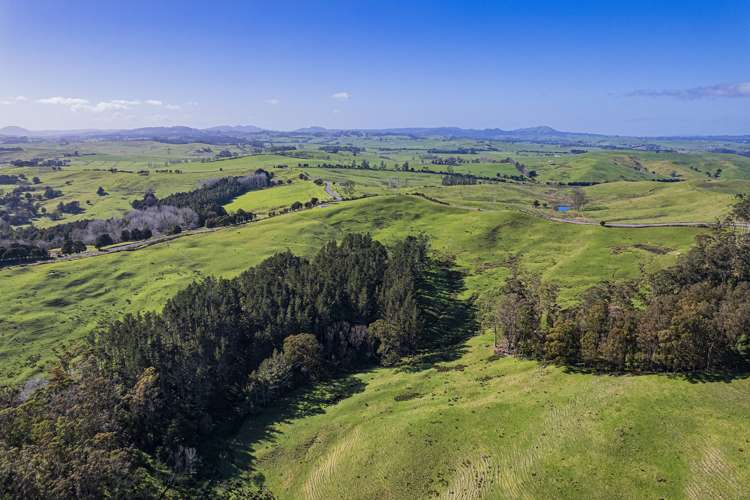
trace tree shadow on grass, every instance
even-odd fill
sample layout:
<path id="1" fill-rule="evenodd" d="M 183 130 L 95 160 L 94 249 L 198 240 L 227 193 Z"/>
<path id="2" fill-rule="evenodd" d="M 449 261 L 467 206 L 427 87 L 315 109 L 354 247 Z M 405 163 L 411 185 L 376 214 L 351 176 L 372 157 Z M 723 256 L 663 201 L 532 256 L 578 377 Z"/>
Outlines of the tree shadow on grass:
<path id="1" fill-rule="evenodd" d="M 279 433 L 277 429 L 278 424 L 290 423 L 298 419 L 325 413 L 326 408 L 365 390 L 367 384 L 356 376 L 349 374 L 337 378 L 316 383 L 313 387 L 303 387 L 293 391 L 290 395 L 280 398 L 274 405 L 263 408 L 257 413 L 244 418 L 241 423 L 232 429 L 226 429 L 219 434 L 228 437 L 214 440 L 206 445 L 202 450 L 207 465 L 202 472 L 214 484 L 238 478 L 241 475 L 255 472 L 254 463 L 256 459 L 251 450 L 252 444 L 267 441 L 275 441 Z M 262 485 L 263 478 L 255 474 L 252 480 L 258 485 Z"/>
<path id="2" fill-rule="evenodd" d="M 425 340 L 423 349 L 400 366 L 399 370 L 405 372 L 416 372 L 431 368 L 437 363 L 454 361 L 462 356 L 466 351 L 465 341 L 477 332 L 476 310 L 473 298 L 465 299 L 458 298 L 466 289 L 464 281 L 466 272 L 459 269 L 451 259 L 431 259 L 424 282 L 421 284 L 420 305 L 424 313 Z"/>
<path id="3" fill-rule="evenodd" d="M 254 466 L 257 459 L 251 448 L 256 443 L 276 441 L 279 436 L 278 425 L 326 412 L 326 408 L 365 390 L 366 384 L 357 376 L 350 374 L 318 383 L 313 387 L 300 388 L 271 406 L 262 409 L 258 414 L 249 416 L 234 428 L 216 434 L 228 437 L 221 439 L 213 439 L 203 451 L 206 465 L 202 473 L 212 485 L 251 482 L 257 487 L 262 487 L 264 479 Z M 465 273 L 457 268 L 451 260 L 432 259 L 420 292 L 420 305 L 425 314 L 425 348 L 397 369 L 402 371 L 415 372 L 434 367 L 436 363 L 454 361 L 466 352 L 465 341 L 477 331 L 473 299 L 459 299 L 459 295 L 465 291 L 464 279 Z M 367 369 L 357 370 L 357 374 L 366 373 Z"/>
<path id="4" fill-rule="evenodd" d="M 613 371 L 573 365 L 564 365 L 563 369 L 565 373 L 585 374 L 616 377 L 623 376 L 635 376 L 654 375 L 666 377 L 671 379 L 687 381 L 694 384 L 701 383 L 715 383 L 720 382 L 729 383 L 735 380 L 742 380 L 750 377 L 750 372 L 713 371 L 701 372 L 675 372 L 653 371 Z"/>

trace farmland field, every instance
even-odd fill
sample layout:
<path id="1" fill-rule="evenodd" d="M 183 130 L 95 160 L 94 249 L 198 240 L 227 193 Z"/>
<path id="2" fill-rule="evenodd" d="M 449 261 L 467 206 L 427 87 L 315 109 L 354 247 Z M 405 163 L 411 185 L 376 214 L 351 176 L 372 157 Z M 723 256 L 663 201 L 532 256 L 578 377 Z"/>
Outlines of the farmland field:
<path id="1" fill-rule="evenodd" d="M 693 227 L 607 228 L 597 222 L 711 222 L 728 215 L 737 196 L 750 188 L 745 159 L 727 155 L 595 151 L 569 155 L 561 148 L 539 146 L 534 154 L 518 144 L 499 144 L 500 152 L 464 154 L 465 161 L 448 169 L 427 150 L 446 147 L 445 141 L 390 138 L 386 141 L 362 140 L 359 154 L 324 152 L 308 143 L 291 153 L 248 153 L 219 161 L 194 155 L 201 144 L 169 148 L 145 141 L 137 145 L 99 144 L 99 152 L 56 170 L 35 166 L 2 167 L 2 173 L 40 178 L 40 184 L 63 192 L 42 204 L 51 213 L 60 202 L 81 201 L 82 213 L 32 220 L 34 226 L 52 228 L 62 222 L 123 217 L 149 191 L 160 199 L 177 192 L 193 192 L 222 178 L 250 176 L 259 169 L 272 173 L 273 186 L 246 191 L 222 205 L 229 215 L 241 209 L 260 216 L 253 222 L 204 230 L 199 228 L 119 252 L 118 243 L 98 253 L 90 243 L 84 257 L 0 268 L 0 382 L 10 385 L 42 380 L 62 352 L 82 346 L 89 333 L 126 314 L 158 310 L 182 288 L 210 277 L 232 278 L 280 251 L 311 257 L 328 240 L 365 232 L 389 246 L 412 234 L 428 236 L 432 255 L 451 263 L 460 277 L 448 301 L 469 315 L 446 308 L 436 328 L 461 316 L 461 337 L 450 346 L 405 357 L 396 367 L 372 367 L 339 375 L 281 397 L 267 409 L 217 437 L 221 459 L 211 458 L 214 476 L 195 481 L 200 491 L 224 496 L 245 495 L 267 487 L 278 498 L 543 498 L 552 490 L 558 498 L 707 497 L 740 498 L 750 478 L 745 458 L 750 442 L 744 418 L 748 411 L 750 385 L 746 376 L 704 375 L 615 375 L 494 355 L 492 333 L 478 326 L 477 299 L 496 295 L 516 264 L 558 287 L 561 307 L 574 307 L 593 284 L 630 280 L 677 263 L 707 230 Z M 554 207 L 571 205 L 578 191 L 586 202 L 564 215 L 591 225 L 566 224 L 548 219 L 562 216 Z M 508 157 L 538 172 L 535 179 L 521 176 Z M 289 207 L 315 198 L 324 204 L 295 211 Z M 465 184 L 444 185 L 461 174 L 479 177 Z M 326 181 L 345 200 L 334 202 L 324 188 Z M 454 141 L 450 147 L 471 147 L 472 143 Z M 679 181 L 662 182 L 676 172 Z"/>

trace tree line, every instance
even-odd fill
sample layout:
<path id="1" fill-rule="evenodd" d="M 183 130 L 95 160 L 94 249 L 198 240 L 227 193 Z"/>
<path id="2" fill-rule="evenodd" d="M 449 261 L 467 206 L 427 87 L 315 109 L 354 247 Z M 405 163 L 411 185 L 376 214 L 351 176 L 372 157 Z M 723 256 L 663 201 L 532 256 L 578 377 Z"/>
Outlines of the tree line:
<path id="1" fill-rule="evenodd" d="M 578 305 L 564 309 L 556 300 L 556 287 L 542 282 L 539 276 L 523 272 L 516 267 L 502 289 L 500 298 L 485 300 L 485 325 L 498 333 L 497 348 L 509 354 L 599 370 L 622 372 L 649 372 L 744 371 L 750 368 L 750 234 L 734 222 L 750 220 L 750 202 L 746 197 L 735 207 L 734 218 L 697 239 L 697 244 L 672 267 L 623 283 L 606 282 L 592 287 L 583 294 Z"/>
<path id="2" fill-rule="evenodd" d="M 453 174 L 443 176 L 441 182 L 443 186 L 464 185 L 474 185 L 478 183 L 478 180 L 476 176 L 469 174 Z"/>
<path id="3" fill-rule="evenodd" d="M 48 250 L 32 245 L 28 245 L 16 243 L 12 243 L 5 247 L 0 241 L 0 266 L 17 264 L 42 260 L 49 258 Z"/>
<path id="4" fill-rule="evenodd" d="M 253 175 L 239 177 L 235 176 L 205 181 L 202 186 L 195 190 L 187 192 L 180 192 L 172 194 L 160 199 L 152 192 L 147 192 L 141 200 L 136 200 L 131 203 L 133 208 L 139 210 L 155 206 L 171 206 L 179 208 L 191 208 L 199 217 L 198 225 L 204 225 L 208 221 L 213 220 L 212 225 L 221 225 L 216 222 L 228 214 L 222 206 L 235 198 L 252 190 L 265 188 L 272 185 L 272 174 L 262 169 L 257 169 Z"/>
<path id="5" fill-rule="evenodd" d="M 211 442 L 232 424 L 261 412 L 263 408 L 296 387 L 373 363 L 392 364 L 426 343 L 421 297 L 428 261 L 428 241 L 421 237 L 408 237 L 387 248 L 366 234 L 347 234 L 340 242 L 329 241 L 310 260 L 282 251 L 231 280 L 211 278 L 192 284 L 169 300 L 162 311 L 127 315 L 121 319 L 99 326 L 89 337 L 85 347 L 73 356 L 64 356 L 49 375 L 48 384 L 30 393 L 17 389 L 0 391 L 0 483 L 9 495 L 25 497 L 157 497 L 168 483 L 181 497 L 193 483 L 190 478 L 211 475 Z"/>
<path id="6" fill-rule="evenodd" d="M 42 194 L 31 194 L 32 186 L 19 186 L 10 193 L 0 196 L 0 245 L 6 248 L 13 246 L 13 255 L 25 252 L 25 258 L 0 259 L 0 265 L 9 265 L 49 258 L 48 249 L 61 247 L 63 255 L 85 251 L 87 243 L 98 248 L 116 243 L 149 239 L 155 234 L 174 234 L 204 225 L 210 227 L 238 224 L 254 220 L 255 214 L 240 210 L 229 215 L 222 205 L 251 190 L 264 188 L 273 185 L 272 174 L 258 168 L 251 176 L 228 177 L 206 181 L 195 191 L 176 193 L 159 200 L 151 189 L 145 193 L 142 199 L 131 202 L 134 209 L 121 218 L 86 220 L 59 224 L 46 228 L 39 228 L 32 224 L 24 227 L 12 227 L 16 225 L 26 224 L 45 211 L 39 201 L 63 195 L 62 193 L 47 186 Z M 56 213 L 82 213 L 82 209 L 77 201 L 58 204 Z M 100 196 L 108 195 L 103 187 L 99 187 L 96 193 Z"/>

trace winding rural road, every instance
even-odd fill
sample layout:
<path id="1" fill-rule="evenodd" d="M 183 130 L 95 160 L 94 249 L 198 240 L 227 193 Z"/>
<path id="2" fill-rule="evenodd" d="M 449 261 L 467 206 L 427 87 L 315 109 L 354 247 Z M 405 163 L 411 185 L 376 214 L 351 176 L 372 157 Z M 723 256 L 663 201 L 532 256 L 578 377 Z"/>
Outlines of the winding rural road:
<path id="1" fill-rule="evenodd" d="M 330 196 L 336 201 L 338 202 L 344 200 L 337 193 L 333 190 L 331 181 L 325 181 L 325 189 L 326 193 Z"/>

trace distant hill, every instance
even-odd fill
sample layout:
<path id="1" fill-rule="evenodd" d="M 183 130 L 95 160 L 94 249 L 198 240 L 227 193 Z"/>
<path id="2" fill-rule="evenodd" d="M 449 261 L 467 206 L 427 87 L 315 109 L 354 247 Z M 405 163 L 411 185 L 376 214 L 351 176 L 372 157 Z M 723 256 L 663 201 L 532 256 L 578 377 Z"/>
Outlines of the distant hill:
<path id="1" fill-rule="evenodd" d="M 307 134 L 305 133 L 312 134 L 323 134 L 328 133 L 335 134 L 343 132 L 343 130 L 333 129 L 328 129 L 324 127 L 316 126 L 312 126 L 293 130 L 292 133 Z"/>
<path id="2" fill-rule="evenodd" d="M 17 126 L 8 126 L 0 129 L 0 137 L 26 137 L 34 139 L 61 138 L 72 140 L 138 140 L 177 143 L 235 144 L 239 143 L 260 145 L 276 137 L 295 135 L 322 137 L 404 136 L 416 138 L 440 138 L 535 143 L 574 147 L 594 147 L 659 151 L 669 150 L 669 145 L 662 144 L 672 141 L 691 142 L 705 147 L 726 148 L 723 144 L 708 144 L 717 142 L 739 144 L 750 144 L 750 136 L 690 136 L 632 137 L 580 132 L 561 131 L 545 125 L 508 130 L 498 128 L 472 129 L 456 127 L 414 127 L 371 129 L 330 129 L 319 126 L 304 127 L 291 131 L 273 131 L 250 125 L 221 125 L 202 129 L 184 126 L 152 127 L 118 130 L 103 130 L 33 131 Z"/>
<path id="3" fill-rule="evenodd" d="M 5 136 L 13 136 L 17 137 L 28 136 L 32 133 L 28 130 L 20 127 L 14 126 L 7 126 L 0 129 L 0 135 Z"/>
<path id="4" fill-rule="evenodd" d="M 253 134 L 262 133 L 266 130 L 252 125 L 238 125 L 236 126 L 217 126 L 204 129 L 204 131 L 217 132 L 228 134 Z"/>
<path id="5" fill-rule="evenodd" d="M 230 144 L 234 144 L 247 141 L 241 136 L 242 134 L 226 133 L 219 130 L 205 129 L 199 129 L 183 126 L 174 126 L 172 127 L 148 127 L 135 129 L 115 131 L 95 136 L 97 139 L 112 140 L 136 140 L 151 141 L 180 144 L 185 143 Z"/>

